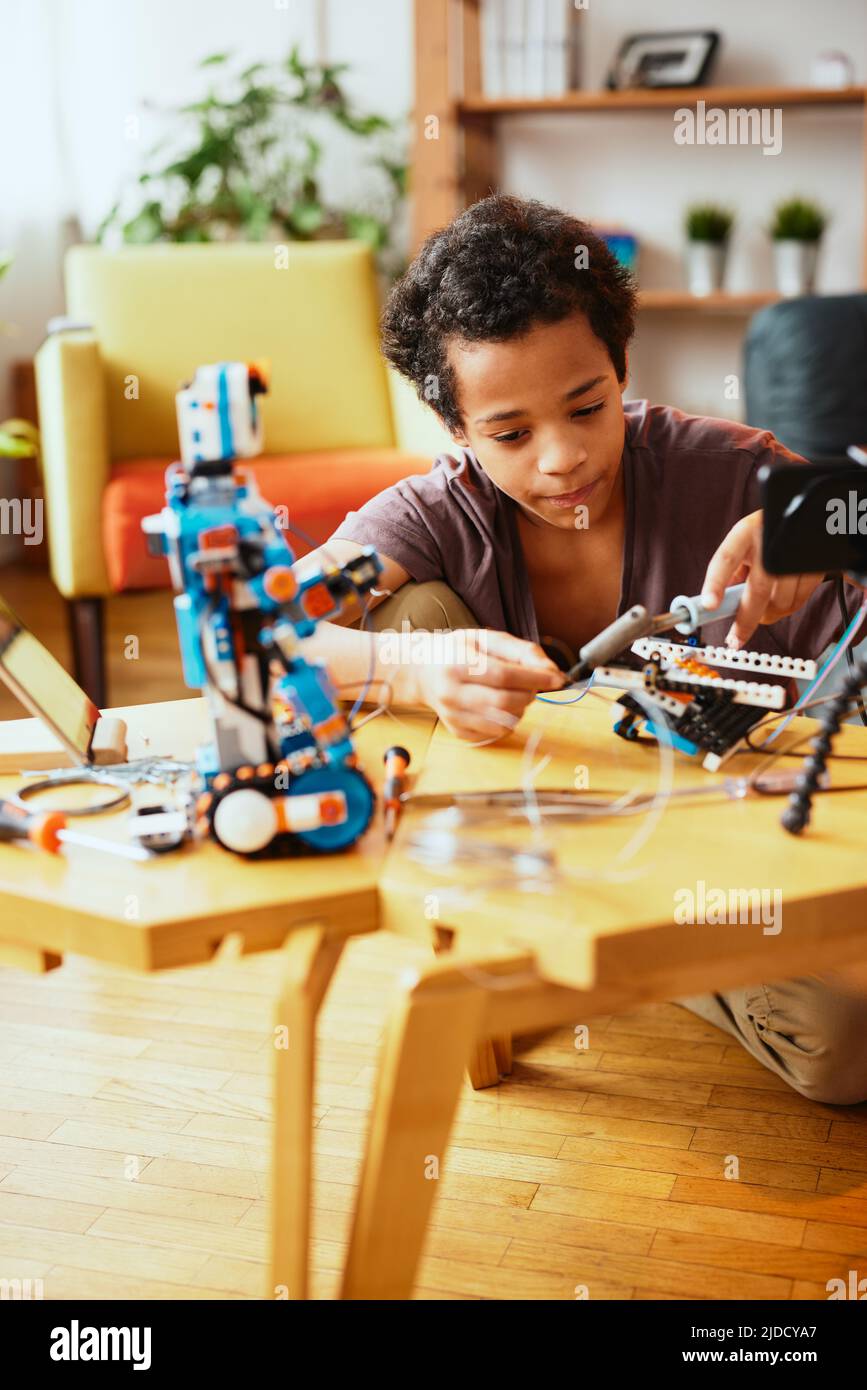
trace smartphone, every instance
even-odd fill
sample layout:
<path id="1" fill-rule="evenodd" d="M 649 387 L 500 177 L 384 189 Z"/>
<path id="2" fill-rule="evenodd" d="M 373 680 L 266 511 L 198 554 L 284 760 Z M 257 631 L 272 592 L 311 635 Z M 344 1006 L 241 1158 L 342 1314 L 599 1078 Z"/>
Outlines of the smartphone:
<path id="1" fill-rule="evenodd" d="M 771 574 L 825 573 L 838 572 L 864 575 L 867 571 L 867 467 L 845 463 L 826 464 L 784 464 L 763 466 L 758 473 L 764 514 L 763 531 L 763 566 Z M 862 447 L 867 461 L 867 446 L 857 446 L 860 454 Z"/>

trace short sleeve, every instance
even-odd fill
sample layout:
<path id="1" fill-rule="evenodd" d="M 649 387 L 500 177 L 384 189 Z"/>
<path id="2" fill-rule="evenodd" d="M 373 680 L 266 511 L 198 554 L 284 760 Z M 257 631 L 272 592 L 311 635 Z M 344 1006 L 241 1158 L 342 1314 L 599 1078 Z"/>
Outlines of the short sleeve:
<path id="1" fill-rule="evenodd" d="M 358 509 L 350 512 L 334 533 L 334 538 L 371 546 L 397 563 L 416 581 L 425 582 L 444 578 L 444 566 L 440 545 L 434 528 L 446 505 L 444 489 L 427 474 L 402 481 L 380 492 Z"/>

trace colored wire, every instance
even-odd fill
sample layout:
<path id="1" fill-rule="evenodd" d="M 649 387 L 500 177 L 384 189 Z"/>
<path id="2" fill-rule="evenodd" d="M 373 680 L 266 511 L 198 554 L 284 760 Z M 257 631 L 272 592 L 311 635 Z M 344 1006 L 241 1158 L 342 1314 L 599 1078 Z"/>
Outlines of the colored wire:
<path id="1" fill-rule="evenodd" d="M 574 699 L 564 700 L 558 700 L 551 697 L 537 694 L 535 698 L 542 703 L 567 706 L 579 703 L 589 692 L 593 684 L 595 677 L 595 670 L 591 675 L 584 688 Z M 572 688 L 567 686 L 565 689 Z"/>
<path id="2" fill-rule="evenodd" d="M 849 623 L 849 615 L 845 593 L 845 589 L 842 575 L 837 574 L 835 582 L 835 587 L 839 606 L 844 627 Z M 854 697 L 862 724 L 867 726 L 867 712 L 860 692 Z M 850 674 L 855 672 L 855 660 L 851 644 L 846 650 L 847 664 Z"/>
<path id="3" fill-rule="evenodd" d="M 773 741 L 806 706 L 812 696 L 820 687 L 834 669 L 850 646 L 859 627 L 867 611 L 867 598 L 857 611 L 825 664 L 785 718 L 780 726 L 771 733 L 761 746 L 762 747 Z"/>

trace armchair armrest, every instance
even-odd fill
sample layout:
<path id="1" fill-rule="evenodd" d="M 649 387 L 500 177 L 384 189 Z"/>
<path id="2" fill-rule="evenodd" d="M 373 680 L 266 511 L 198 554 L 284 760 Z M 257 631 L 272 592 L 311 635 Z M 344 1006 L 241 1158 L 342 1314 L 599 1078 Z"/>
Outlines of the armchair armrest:
<path id="1" fill-rule="evenodd" d="M 430 455 L 431 463 L 437 455 L 444 452 L 454 452 L 456 446 L 434 410 L 420 400 L 412 386 L 392 368 L 388 368 L 387 374 L 394 426 L 395 444 L 401 449 L 414 454 Z"/>
<path id="2" fill-rule="evenodd" d="M 105 596 L 111 592 L 103 553 L 101 508 L 103 491 L 109 479 L 110 465 L 104 377 L 97 339 L 89 328 L 52 334 L 36 354 L 36 377 L 52 576 L 62 594 L 68 598 Z"/>

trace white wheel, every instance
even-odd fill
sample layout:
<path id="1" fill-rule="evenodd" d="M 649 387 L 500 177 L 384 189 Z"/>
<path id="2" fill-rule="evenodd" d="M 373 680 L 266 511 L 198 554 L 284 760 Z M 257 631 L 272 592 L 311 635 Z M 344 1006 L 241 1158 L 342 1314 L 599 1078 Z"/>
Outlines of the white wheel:
<path id="1" fill-rule="evenodd" d="M 278 819 L 274 802 L 257 790 L 250 787 L 231 792 L 220 801 L 214 813 L 214 828 L 219 841 L 227 848 L 235 852 L 245 854 L 253 853 L 267 846 L 278 832 Z"/>

